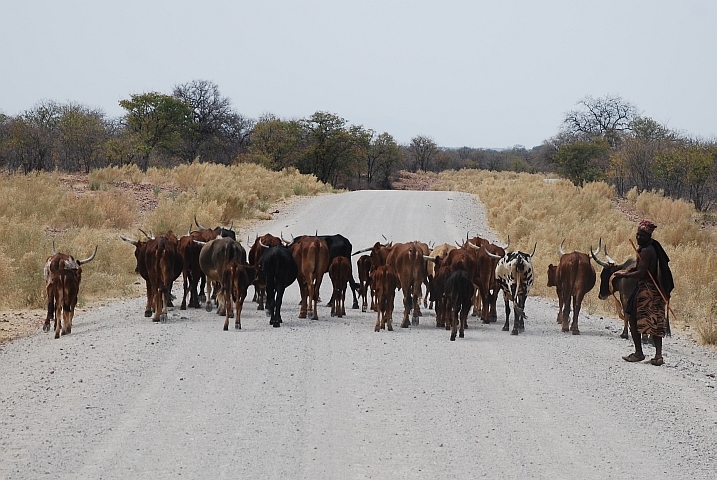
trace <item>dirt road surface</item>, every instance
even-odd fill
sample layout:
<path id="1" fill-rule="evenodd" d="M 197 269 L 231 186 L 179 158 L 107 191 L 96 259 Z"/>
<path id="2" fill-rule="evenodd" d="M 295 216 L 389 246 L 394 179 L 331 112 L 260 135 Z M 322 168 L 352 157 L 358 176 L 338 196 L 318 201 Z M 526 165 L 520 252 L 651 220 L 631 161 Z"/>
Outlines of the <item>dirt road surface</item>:
<path id="1" fill-rule="evenodd" d="M 153 323 L 143 316 L 144 299 L 131 299 L 77 315 L 70 335 L 57 339 L 41 333 L 0 346 L 0 478 L 23 479 L 54 478 L 83 479 L 169 478 L 256 479 L 471 479 L 475 478 L 640 479 L 717 478 L 717 359 L 714 353 L 678 336 L 665 340 L 665 367 L 626 363 L 620 358 L 632 350 L 618 335 L 621 325 L 616 319 L 582 314 L 580 337 L 561 333 L 556 320 L 557 301 L 528 297 L 526 331 L 517 337 L 501 331 L 502 299 L 498 324 L 483 325 L 472 316 L 464 338 L 450 343 L 448 331 L 436 329 L 433 311 L 424 309 L 418 326 L 374 333 L 375 314 L 350 310 L 345 318 L 332 318 L 328 307 L 320 306 L 318 321 L 298 319 L 298 286 L 294 283 L 286 293 L 282 328 L 273 329 L 254 303 L 246 302 L 241 330 L 222 331 L 223 318 L 202 310 L 171 311 L 168 324 Z M 345 234 L 359 250 L 385 238 L 395 241 L 455 242 L 470 234 L 501 240 L 487 229 L 483 207 L 470 195 L 451 192 L 388 191 L 347 193 L 306 199 L 240 235 L 272 234 Z M 331 294 L 328 274 L 320 291 L 325 304 Z M 396 316 L 401 314 L 401 294 L 397 294 Z M 537 282 L 546 282 L 545 272 L 537 271 Z"/>

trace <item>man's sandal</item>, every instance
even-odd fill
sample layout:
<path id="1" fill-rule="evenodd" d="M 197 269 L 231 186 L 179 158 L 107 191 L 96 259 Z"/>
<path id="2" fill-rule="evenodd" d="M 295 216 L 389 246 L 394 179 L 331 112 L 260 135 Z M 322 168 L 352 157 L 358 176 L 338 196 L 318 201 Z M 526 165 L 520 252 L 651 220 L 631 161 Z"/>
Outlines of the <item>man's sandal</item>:
<path id="1" fill-rule="evenodd" d="M 645 357 L 644 355 L 639 355 L 636 353 L 632 353 L 631 355 L 621 357 L 626 361 L 629 362 L 637 362 L 642 361 L 646 358 Z"/>
<path id="2" fill-rule="evenodd" d="M 655 366 L 660 366 L 664 364 L 664 362 L 663 357 L 659 356 L 661 357 L 655 357 L 650 360 L 650 364 L 654 365 Z"/>

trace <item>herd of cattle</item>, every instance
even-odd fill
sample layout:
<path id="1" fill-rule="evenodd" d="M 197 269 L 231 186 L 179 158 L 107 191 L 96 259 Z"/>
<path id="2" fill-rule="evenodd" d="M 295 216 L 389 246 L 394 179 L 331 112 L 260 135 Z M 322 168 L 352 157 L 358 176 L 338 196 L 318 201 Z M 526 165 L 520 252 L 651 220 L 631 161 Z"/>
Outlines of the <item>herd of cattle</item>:
<path id="1" fill-rule="evenodd" d="M 444 244 L 432 247 L 420 241 L 404 243 L 379 243 L 355 252 L 349 240 L 340 234 L 293 237 L 291 241 L 268 234 L 256 237 L 247 255 L 232 228 L 203 228 L 194 217 L 198 228 L 179 238 L 171 231 L 157 237 L 143 232 L 145 239 L 137 240 L 120 236 L 135 247 L 136 271 L 146 282 L 147 301 L 144 314 L 158 322 L 165 322 L 173 299 L 171 288 L 177 277 L 183 276 L 183 295 L 180 309 L 199 308 L 203 302 L 207 311 L 212 311 L 216 303 L 217 313 L 225 317 L 223 329 L 228 331 L 229 319 L 235 318 L 235 328 L 240 329 L 242 308 L 250 285 L 254 287 L 254 299 L 260 311 L 266 308 L 272 327 L 280 327 L 282 299 L 286 288 L 298 280 L 301 297 L 300 318 L 318 319 L 319 293 L 324 274 L 328 272 L 332 285 L 331 316 L 345 316 L 345 293 L 348 285 L 353 295 L 353 308 L 359 309 L 357 294 L 362 298 L 362 311 L 373 310 L 377 315 L 374 331 L 393 330 L 392 317 L 396 290 L 403 293 L 402 329 L 418 324 L 422 306 L 435 309 L 436 326 L 451 330 L 450 341 L 463 336 L 470 310 L 485 323 L 497 322 L 496 304 L 499 290 L 503 292 L 505 307 L 504 331 L 510 330 L 511 304 L 514 315 L 512 334 L 524 332 L 525 302 L 534 281 L 532 258 L 535 252 L 508 251 L 511 241 L 503 248 L 477 236 L 455 245 Z M 50 321 L 54 320 L 55 338 L 70 333 L 83 265 L 94 259 L 97 251 L 84 261 L 56 251 L 53 242 L 53 253 L 47 260 L 44 271 L 47 293 L 47 316 L 42 330 L 50 331 Z M 548 266 L 548 286 L 556 288 L 559 301 L 558 321 L 564 331 L 579 335 L 578 318 L 583 298 L 595 285 L 596 273 L 587 254 L 579 252 L 565 253 L 561 243 L 559 264 Z M 592 258 L 602 267 L 599 299 L 614 297 L 619 306 L 624 304 L 634 286 L 634 280 L 610 278 L 614 272 L 634 265 L 634 258 L 618 265 L 604 250 L 605 261 L 598 257 L 603 244 L 599 241 L 597 251 L 590 250 Z M 362 254 L 357 260 L 359 283 L 353 279 L 351 257 Z M 626 321 L 622 337 L 628 338 Z"/>

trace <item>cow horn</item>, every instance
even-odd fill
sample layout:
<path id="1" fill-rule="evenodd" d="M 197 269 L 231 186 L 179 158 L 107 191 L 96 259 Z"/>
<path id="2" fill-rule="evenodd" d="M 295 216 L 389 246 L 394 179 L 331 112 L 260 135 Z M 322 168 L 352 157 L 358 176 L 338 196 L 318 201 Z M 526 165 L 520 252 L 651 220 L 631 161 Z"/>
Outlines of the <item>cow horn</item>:
<path id="1" fill-rule="evenodd" d="M 608 254 L 606 246 L 604 248 L 604 254 L 606 259 L 609 263 L 613 265 L 616 264 L 615 260 L 612 259 Z"/>
<path id="2" fill-rule="evenodd" d="M 385 235 L 382 234 L 382 236 L 387 243 L 388 241 L 388 240 L 385 236 Z"/>
<path id="3" fill-rule="evenodd" d="M 202 230 L 206 228 L 202 226 L 198 223 L 197 218 L 195 213 L 194 219 L 195 223 L 196 224 L 198 228 L 202 229 Z"/>
<path id="4" fill-rule="evenodd" d="M 561 243 L 559 247 L 559 252 L 561 256 L 565 255 L 565 252 L 563 250 L 563 246 L 565 239 L 561 242 Z"/>
<path id="5" fill-rule="evenodd" d="M 195 243 L 203 246 L 204 245 L 208 242 L 206 242 L 197 240 L 193 240 L 194 242 Z"/>
<path id="6" fill-rule="evenodd" d="M 364 253 L 372 250 L 373 247 L 369 247 L 352 253 L 352 256 L 362 253 Z"/>
<path id="7" fill-rule="evenodd" d="M 131 239 L 120 234 L 120 238 L 125 241 L 134 245 L 135 246 L 137 246 L 139 242 L 135 240 Z"/>
<path id="8" fill-rule="evenodd" d="M 607 263 L 601 260 L 597 257 L 597 254 L 600 250 L 599 246 L 597 252 L 593 252 L 592 247 L 590 247 L 590 249 L 591 255 L 594 261 L 599 265 L 605 268 L 611 266 Z"/>
<path id="9" fill-rule="evenodd" d="M 262 243 L 260 239 L 259 238 L 258 242 L 261 247 L 265 249 L 267 249 L 270 247 Z"/>
<path id="10" fill-rule="evenodd" d="M 151 240 L 151 239 L 155 238 L 153 236 L 149 235 L 143 230 L 141 229 L 137 229 L 144 234 L 146 238 Z"/>
<path id="11" fill-rule="evenodd" d="M 52 250 L 52 254 L 53 256 L 57 254 L 57 252 L 55 246 L 55 241 L 53 237 Z"/>
<path id="12" fill-rule="evenodd" d="M 94 259 L 96 255 L 98 247 L 96 245 L 94 252 L 91 256 L 86 259 L 77 261 L 78 265 L 80 265 L 88 263 Z"/>
<path id="13" fill-rule="evenodd" d="M 507 240 L 507 244 L 504 248 L 505 251 L 509 251 L 508 250 L 510 246 L 510 237 L 508 234 Z"/>
<path id="14" fill-rule="evenodd" d="M 291 242 L 284 239 L 283 236 L 283 232 L 280 232 L 280 236 L 281 240 L 285 243 L 283 244 L 289 245 Z"/>
<path id="15" fill-rule="evenodd" d="M 487 255 L 495 259 L 499 259 L 503 258 L 502 256 L 493 254 L 486 249 L 485 250 L 485 246 L 483 246 L 483 248 Z"/>
<path id="16" fill-rule="evenodd" d="M 229 230 L 233 231 L 233 219 L 230 225 Z"/>
<path id="17" fill-rule="evenodd" d="M 423 255 L 423 258 L 428 261 L 435 263 L 436 263 L 436 257 L 429 256 Z"/>
<path id="18" fill-rule="evenodd" d="M 192 232 L 192 228 L 190 223 L 190 226 L 188 230 L 187 236 L 190 236 Z"/>
<path id="19" fill-rule="evenodd" d="M 457 241 L 455 241 L 455 245 L 456 244 L 458 248 L 463 248 L 464 245 L 462 245 Z M 465 242 L 467 243 L 472 246 L 474 246 L 469 242 Z"/>
<path id="20" fill-rule="evenodd" d="M 534 248 L 531 254 L 530 255 L 531 259 L 533 257 L 536 251 L 537 247 L 537 241 L 534 245 Z"/>
<path id="21" fill-rule="evenodd" d="M 481 248 L 481 247 L 476 245 L 469 241 L 465 243 L 469 244 L 468 245 L 468 246 L 478 250 L 482 249 Z M 460 244 L 459 247 L 461 247 Z"/>

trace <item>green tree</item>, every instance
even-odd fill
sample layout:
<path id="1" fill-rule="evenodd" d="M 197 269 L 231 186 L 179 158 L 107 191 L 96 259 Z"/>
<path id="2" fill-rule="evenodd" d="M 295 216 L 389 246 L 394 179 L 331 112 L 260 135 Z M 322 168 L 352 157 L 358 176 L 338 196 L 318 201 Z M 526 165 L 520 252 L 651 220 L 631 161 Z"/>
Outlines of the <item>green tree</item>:
<path id="1" fill-rule="evenodd" d="M 58 148 L 62 155 L 62 167 L 71 171 L 81 169 L 88 173 L 92 167 L 97 167 L 102 160 L 104 143 L 107 139 L 104 118 L 104 114 L 98 110 L 93 110 L 82 105 L 70 104 L 62 108 L 62 113 L 58 122 L 58 136 L 59 144 Z"/>
<path id="2" fill-rule="evenodd" d="M 299 164 L 299 168 L 302 173 L 313 174 L 322 182 L 330 183 L 336 186 L 350 177 L 355 157 L 356 138 L 346 129 L 346 120 L 336 115 L 319 111 L 307 119 L 302 119 L 300 123 L 304 131 L 307 144 Z"/>
<path id="3" fill-rule="evenodd" d="M 570 111 L 565 114 L 562 127 L 562 132 L 584 141 L 590 140 L 596 137 L 604 138 L 611 148 L 615 148 L 620 144 L 624 134 L 630 131 L 632 122 L 639 116 L 637 108 L 619 96 L 608 96 L 597 98 L 586 96 L 578 102 L 579 108 Z"/>
<path id="4" fill-rule="evenodd" d="M 290 166 L 295 166 L 298 162 L 304 146 L 303 130 L 300 122 L 294 120 L 284 121 L 272 115 L 266 115 L 257 121 L 251 133 L 249 145 L 249 153 L 259 160 L 261 164 L 267 168 L 278 171 Z"/>
<path id="5" fill-rule="evenodd" d="M 569 179 L 577 186 L 582 186 L 587 182 L 595 181 L 600 178 L 601 172 L 599 165 L 600 160 L 604 158 L 610 147 L 605 140 L 588 141 L 580 141 L 559 146 L 557 151 L 553 157 L 555 163 L 559 174 Z"/>
<path id="6" fill-rule="evenodd" d="M 132 95 L 130 99 L 120 101 L 119 105 L 127 111 L 125 118 L 127 129 L 131 136 L 136 154 L 136 162 L 139 168 L 144 171 L 148 168 L 150 155 L 158 151 L 164 153 L 174 153 L 179 150 L 183 132 L 187 131 L 193 115 L 191 108 L 182 100 L 155 92 Z"/>
<path id="7" fill-rule="evenodd" d="M 411 159 L 412 171 L 422 170 L 423 171 L 430 171 L 433 167 L 433 162 L 439 152 L 437 144 L 430 138 L 426 136 L 420 135 L 413 138 L 412 139 L 408 147 L 409 155 Z"/>

